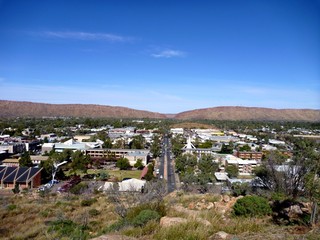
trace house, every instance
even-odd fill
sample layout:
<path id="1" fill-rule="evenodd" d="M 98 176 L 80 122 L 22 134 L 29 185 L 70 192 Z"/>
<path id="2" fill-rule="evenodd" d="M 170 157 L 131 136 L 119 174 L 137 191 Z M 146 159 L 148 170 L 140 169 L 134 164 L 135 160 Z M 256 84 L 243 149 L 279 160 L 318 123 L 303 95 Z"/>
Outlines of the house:
<path id="1" fill-rule="evenodd" d="M 19 188 L 23 189 L 24 188 L 35 188 L 41 185 L 41 174 L 42 168 L 30 167 L 16 167 L 0 166 L 0 187 L 3 188 L 9 188 L 13 189 L 17 183 L 19 187 Z"/>

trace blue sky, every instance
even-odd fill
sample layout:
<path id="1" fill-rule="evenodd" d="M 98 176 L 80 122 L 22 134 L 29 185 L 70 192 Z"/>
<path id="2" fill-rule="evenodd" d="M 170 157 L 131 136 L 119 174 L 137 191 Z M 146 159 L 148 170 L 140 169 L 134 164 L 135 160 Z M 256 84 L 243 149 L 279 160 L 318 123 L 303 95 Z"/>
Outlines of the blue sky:
<path id="1" fill-rule="evenodd" d="M 210 1 L 164 0 L 145 1 L 97 0 L 78 1 L 40 0 L 0 0 L 0 99 L 52 103 L 82 103 L 120 106 L 166 113 L 174 113 L 193 109 L 220 106 L 243 106 L 281 108 L 303 108 L 320 109 L 320 0 L 214 0 Z"/>

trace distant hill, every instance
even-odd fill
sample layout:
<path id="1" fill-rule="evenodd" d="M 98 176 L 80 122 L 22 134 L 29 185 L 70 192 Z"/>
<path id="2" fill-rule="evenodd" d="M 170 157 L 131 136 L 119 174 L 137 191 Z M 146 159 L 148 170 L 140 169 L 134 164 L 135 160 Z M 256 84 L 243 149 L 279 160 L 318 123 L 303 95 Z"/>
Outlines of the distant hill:
<path id="1" fill-rule="evenodd" d="M 176 114 L 165 114 L 122 107 L 109 106 L 89 104 L 51 104 L 27 102 L 0 100 L 0 117 L 74 117 L 112 118 L 169 118 L 185 120 L 190 119 L 230 120 L 260 120 L 275 121 L 279 120 L 290 121 L 301 121 L 320 122 L 320 110 L 300 109 L 278 109 L 249 107 L 219 107 L 200 109 L 183 112 Z"/>
<path id="2" fill-rule="evenodd" d="M 164 114 L 146 111 L 132 109 L 124 107 L 119 107 L 88 104 L 50 104 L 40 103 L 26 102 L 12 101 L 0 100 L 0 117 L 82 117 L 105 118 L 167 118 Z"/>
<path id="3" fill-rule="evenodd" d="M 212 108 L 209 108 L 193 110 L 179 113 L 175 115 L 175 119 L 192 119 L 231 120 L 261 120 L 276 121 L 280 120 L 289 121 L 306 121 L 315 122 L 320 121 L 320 110 L 300 109 L 274 109 L 268 108 L 246 107 L 216 107 Z"/>

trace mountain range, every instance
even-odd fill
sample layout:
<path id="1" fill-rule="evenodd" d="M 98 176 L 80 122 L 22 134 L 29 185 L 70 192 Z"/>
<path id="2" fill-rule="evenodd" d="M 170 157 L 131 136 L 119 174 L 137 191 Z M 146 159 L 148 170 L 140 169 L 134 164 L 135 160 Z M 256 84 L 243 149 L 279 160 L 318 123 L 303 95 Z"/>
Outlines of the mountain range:
<path id="1" fill-rule="evenodd" d="M 4 118 L 25 117 L 82 117 L 105 118 L 153 118 L 162 119 L 169 118 L 185 120 L 186 119 L 199 119 L 222 120 L 250 120 L 273 121 L 299 121 L 320 122 L 320 110 L 308 109 L 279 109 L 252 107 L 229 106 L 208 108 L 192 110 L 174 114 L 168 114 L 139 110 L 124 107 L 89 104 L 54 104 L 16 101 L 0 100 L 0 117 Z"/>

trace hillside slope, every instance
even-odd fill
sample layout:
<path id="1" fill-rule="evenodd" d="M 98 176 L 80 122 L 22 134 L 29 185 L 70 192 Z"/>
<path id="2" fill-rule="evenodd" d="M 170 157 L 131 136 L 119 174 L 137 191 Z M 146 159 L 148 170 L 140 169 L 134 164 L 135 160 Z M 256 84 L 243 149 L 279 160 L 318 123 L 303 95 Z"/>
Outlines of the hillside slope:
<path id="1" fill-rule="evenodd" d="M 309 121 L 313 122 L 320 121 L 320 110 L 300 109 L 275 109 L 267 108 L 245 107 L 217 107 L 213 108 L 210 108 L 193 110 L 180 113 L 175 116 L 176 119 L 199 119 L 232 120 L 265 120 L 274 121 L 278 120 L 291 121 Z"/>
<path id="2" fill-rule="evenodd" d="M 42 103 L 24 102 L 12 101 L 0 100 L 0 117 L 55 117 L 59 116 L 68 117 L 82 117 L 105 118 L 165 118 L 164 114 L 146 111 L 131 109 L 132 108 L 119 107 L 85 104 L 48 104 Z"/>
<path id="3" fill-rule="evenodd" d="M 105 118 L 168 118 L 181 120 L 196 119 L 223 120 L 255 120 L 278 121 L 299 121 L 320 122 L 320 110 L 302 109 L 278 109 L 249 107 L 218 107 L 192 110 L 175 114 L 164 114 L 153 112 L 133 109 L 124 107 L 120 107 L 89 104 L 52 104 L 14 101 L 0 100 L 0 117 L 5 117 L 9 118 L 14 117 L 82 117 Z"/>

